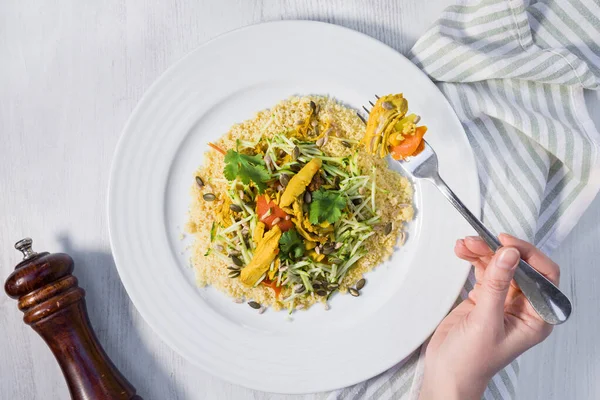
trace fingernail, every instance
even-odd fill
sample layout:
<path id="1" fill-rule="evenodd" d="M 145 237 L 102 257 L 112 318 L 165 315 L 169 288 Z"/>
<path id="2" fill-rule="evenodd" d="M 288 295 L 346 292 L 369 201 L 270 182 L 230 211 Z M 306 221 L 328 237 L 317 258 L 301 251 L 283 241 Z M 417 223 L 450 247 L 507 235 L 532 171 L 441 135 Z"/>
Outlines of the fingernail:
<path id="1" fill-rule="evenodd" d="M 497 259 L 496 264 L 499 268 L 510 270 L 514 268 L 518 262 L 520 258 L 519 252 L 516 249 L 508 247 L 510 248 L 504 248 L 500 250 L 500 253 Z"/>
<path id="2" fill-rule="evenodd" d="M 464 239 L 468 239 L 474 241 L 482 241 L 481 237 L 477 236 L 468 236 Z"/>

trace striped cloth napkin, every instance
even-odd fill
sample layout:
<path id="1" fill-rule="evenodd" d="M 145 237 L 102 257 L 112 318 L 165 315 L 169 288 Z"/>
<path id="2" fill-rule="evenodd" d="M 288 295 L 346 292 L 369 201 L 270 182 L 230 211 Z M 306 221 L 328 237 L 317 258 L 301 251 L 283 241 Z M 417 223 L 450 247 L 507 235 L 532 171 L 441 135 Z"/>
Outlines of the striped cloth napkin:
<path id="1" fill-rule="evenodd" d="M 494 233 L 507 232 L 535 243 L 546 252 L 551 252 L 575 225 L 600 188 L 600 136 L 587 112 L 583 94 L 584 89 L 598 89 L 600 84 L 600 3 L 596 0 L 556 0 L 538 1 L 512 0 L 483 0 L 479 1 L 463 1 L 446 9 L 439 20 L 415 45 L 410 54 L 411 60 L 434 80 L 450 102 L 462 123 L 475 154 L 481 188 L 483 221 Z M 423 363 L 423 347 L 398 365 L 381 375 L 355 386 L 323 395 L 327 400 L 348 399 L 416 399 L 419 393 Z M 514 399 L 520 363 L 516 360 L 491 380 L 484 395 L 485 399 Z M 465 286 L 463 298 L 473 286 L 475 279 L 471 276 Z"/>

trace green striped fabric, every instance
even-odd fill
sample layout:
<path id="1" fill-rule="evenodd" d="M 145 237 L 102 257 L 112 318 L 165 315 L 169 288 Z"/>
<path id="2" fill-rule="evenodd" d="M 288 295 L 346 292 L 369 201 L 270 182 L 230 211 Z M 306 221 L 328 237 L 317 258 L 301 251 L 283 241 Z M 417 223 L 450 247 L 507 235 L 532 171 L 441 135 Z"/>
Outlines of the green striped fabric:
<path id="1" fill-rule="evenodd" d="M 583 96 L 584 89 L 600 89 L 600 3 L 596 0 L 559 0 L 537 1 L 511 0 L 483 0 L 479 1 L 463 1 L 446 9 L 438 21 L 415 45 L 410 54 L 411 60 L 433 79 L 452 105 L 462 123 L 476 156 L 482 200 L 481 214 L 486 225 L 497 233 L 506 232 L 533 242 L 547 252 L 551 252 L 575 225 L 600 188 L 600 136 L 588 115 Z M 417 399 L 419 392 L 423 361 L 421 349 L 387 372 L 355 386 L 318 396 L 329 399 Z M 517 359 L 492 379 L 484 395 L 485 399 L 515 399 L 519 365 Z M 473 286 L 475 279 L 471 276 L 465 286 L 463 298 Z"/>

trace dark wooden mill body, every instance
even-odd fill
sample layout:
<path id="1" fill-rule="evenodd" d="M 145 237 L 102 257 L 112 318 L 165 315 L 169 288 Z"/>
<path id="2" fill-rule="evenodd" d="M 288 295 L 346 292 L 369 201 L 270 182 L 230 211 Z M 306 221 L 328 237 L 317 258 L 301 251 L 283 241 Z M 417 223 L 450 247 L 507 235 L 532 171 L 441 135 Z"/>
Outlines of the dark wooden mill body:
<path id="1" fill-rule="evenodd" d="M 28 238 L 17 242 L 15 247 L 24 253 L 24 258 L 16 267 L 5 283 L 5 291 L 11 297 L 18 300 L 18 308 L 24 312 L 24 321 L 34 329 L 49 346 L 60 366 L 67 382 L 72 399 L 77 400 L 102 400 L 106 399 L 143 400 L 135 394 L 135 389 L 117 369 L 107 355 L 98 341 L 89 320 L 85 302 L 85 291 L 78 286 L 78 281 L 72 274 L 74 266 L 73 260 L 67 253 L 35 253 L 31 248 L 32 240 Z"/>

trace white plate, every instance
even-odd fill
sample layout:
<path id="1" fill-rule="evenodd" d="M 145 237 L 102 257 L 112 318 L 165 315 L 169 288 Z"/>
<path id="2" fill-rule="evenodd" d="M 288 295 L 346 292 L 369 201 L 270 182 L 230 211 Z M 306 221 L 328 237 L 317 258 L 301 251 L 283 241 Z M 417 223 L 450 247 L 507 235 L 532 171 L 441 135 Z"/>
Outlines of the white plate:
<path id="1" fill-rule="evenodd" d="M 309 311 L 295 313 L 292 322 L 285 320 L 285 312 L 269 311 L 261 315 L 246 305 L 239 305 L 214 289 L 196 289 L 181 233 L 185 222 L 194 170 L 201 164 L 207 143 L 225 133 L 232 124 L 252 117 L 254 113 L 294 94 L 319 94 L 332 96 L 357 109 L 377 94 L 403 92 L 409 101 L 410 110 L 420 114 L 429 127 L 428 139 L 438 153 L 443 177 L 473 210 L 479 210 L 479 191 L 475 163 L 463 129 L 446 100 L 431 81 L 404 57 L 371 37 L 337 26 L 309 21 L 286 21 L 247 27 L 222 36 L 202 46 L 168 69 L 150 88 L 132 114 L 124 130 L 112 164 L 108 208 L 111 245 L 121 279 L 135 306 L 158 335 L 178 353 L 212 374 L 243 386 L 271 392 L 296 393 L 323 391 L 351 385 L 378 374 L 406 357 L 428 337 L 453 304 L 466 278 L 469 266 L 452 255 L 455 240 L 471 232 L 460 216 L 431 185 L 417 183 L 415 189 L 416 220 L 410 225 L 408 242 L 392 258 L 367 276 L 368 282 L 360 297 L 335 296 L 328 312 L 318 305 Z"/>

